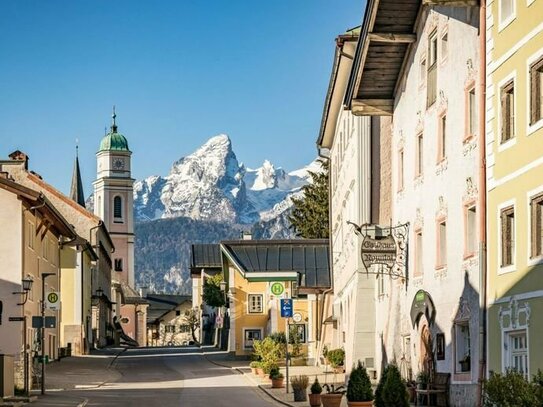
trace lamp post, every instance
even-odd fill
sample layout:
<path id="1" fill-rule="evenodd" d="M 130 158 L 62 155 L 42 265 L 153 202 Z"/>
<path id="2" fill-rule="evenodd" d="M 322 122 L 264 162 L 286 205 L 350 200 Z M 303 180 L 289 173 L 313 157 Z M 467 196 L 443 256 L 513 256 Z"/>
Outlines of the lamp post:
<path id="1" fill-rule="evenodd" d="M 42 283 L 42 290 L 41 313 L 41 320 L 42 318 L 41 327 L 41 341 L 40 339 L 41 345 L 41 394 L 44 395 L 45 393 L 45 307 L 45 281 L 47 277 L 57 275 L 54 273 L 41 273 Z"/>
<path id="2" fill-rule="evenodd" d="M 26 279 L 22 279 L 22 287 L 23 291 L 17 292 L 13 292 L 13 294 L 17 294 L 24 295 L 24 300 L 16 305 L 23 306 L 23 353 L 23 369 L 24 391 L 24 395 L 28 396 L 29 392 L 28 379 L 29 375 L 28 362 L 27 337 L 27 319 L 24 310 L 24 306 L 28 299 L 28 292 L 32 289 L 33 280 L 28 278 Z"/>

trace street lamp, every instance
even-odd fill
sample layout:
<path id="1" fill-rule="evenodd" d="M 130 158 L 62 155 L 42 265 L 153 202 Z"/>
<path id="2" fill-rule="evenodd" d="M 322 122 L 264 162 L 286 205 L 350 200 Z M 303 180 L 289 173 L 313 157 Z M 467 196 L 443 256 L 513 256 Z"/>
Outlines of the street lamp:
<path id="1" fill-rule="evenodd" d="M 41 340 L 40 338 L 41 346 L 41 394 L 44 395 L 45 393 L 45 281 L 47 277 L 57 275 L 54 273 L 41 273 L 42 283 L 42 290 L 41 313 Z"/>
<path id="2" fill-rule="evenodd" d="M 23 356 L 23 360 L 24 366 L 23 367 L 24 393 L 27 397 L 29 388 L 28 381 L 29 372 L 28 365 L 27 335 L 27 319 L 24 310 L 24 306 L 28 299 L 28 294 L 32 287 L 33 280 L 29 278 L 25 279 L 22 279 L 22 287 L 23 291 L 17 292 L 13 292 L 13 294 L 18 295 L 24 295 L 24 300 L 16 305 L 23 306 L 23 349 L 24 353 Z"/>

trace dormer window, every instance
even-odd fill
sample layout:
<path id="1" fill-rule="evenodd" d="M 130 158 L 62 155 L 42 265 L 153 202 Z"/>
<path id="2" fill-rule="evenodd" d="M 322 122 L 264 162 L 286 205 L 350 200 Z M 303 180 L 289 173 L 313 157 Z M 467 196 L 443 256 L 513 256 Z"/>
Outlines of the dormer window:
<path id="1" fill-rule="evenodd" d="M 113 201 L 114 213 L 114 223 L 122 223 L 123 221 L 122 200 L 123 199 L 119 196 L 115 196 Z"/>

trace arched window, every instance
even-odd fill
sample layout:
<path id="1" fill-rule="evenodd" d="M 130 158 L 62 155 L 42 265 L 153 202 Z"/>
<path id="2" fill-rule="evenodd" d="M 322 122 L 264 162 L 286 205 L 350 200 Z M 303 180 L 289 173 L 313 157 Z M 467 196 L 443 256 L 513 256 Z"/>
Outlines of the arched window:
<path id="1" fill-rule="evenodd" d="M 119 196 L 115 196 L 113 201 L 114 217 L 114 221 L 117 222 L 122 222 L 123 215 L 122 206 L 122 198 Z"/>

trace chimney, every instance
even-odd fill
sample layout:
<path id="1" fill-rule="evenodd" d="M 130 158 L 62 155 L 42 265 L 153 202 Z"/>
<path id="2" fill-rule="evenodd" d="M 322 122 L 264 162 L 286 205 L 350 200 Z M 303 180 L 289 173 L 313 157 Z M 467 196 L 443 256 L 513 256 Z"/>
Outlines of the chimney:
<path id="1" fill-rule="evenodd" d="M 148 287 L 144 286 L 141 286 L 139 289 L 139 291 L 140 297 L 145 298 L 147 297 L 148 293 Z"/>
<path id="2" fill-rule="evenodd" d="M 13 161 L 23 161 L 25 170 L 28 170 L 28 166 L 29 156 L 28 156 L 23 152 L 19 150 L 17 150 L 9 154 L 9 158 Z"/>
<path id="3" fill-rule="evenodd" d="M 251 232 L 248 231 L 244 231 L 242 234 L 242 240 L 252 240 L 252 236 Z"/>

